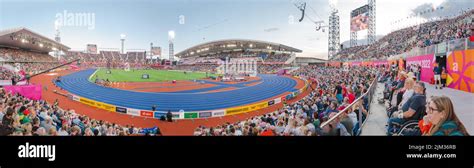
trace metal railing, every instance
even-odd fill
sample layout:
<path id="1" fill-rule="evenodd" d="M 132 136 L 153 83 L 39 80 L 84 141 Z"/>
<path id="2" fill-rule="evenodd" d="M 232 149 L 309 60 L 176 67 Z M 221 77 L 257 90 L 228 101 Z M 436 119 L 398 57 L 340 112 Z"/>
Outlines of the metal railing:
<path id="1" fill-rule="evenodd" d="M 357 132 L 361 132 L 366 120 L 363 121 L 363 117 L 362 119 L 363 113 L 363 104 L 364 98 L 366 98 L 367 96 L 368 102 L 368 106 L 366 110 L 368 113 L 370 109 L 370 103 L 372 102 L 373 98 L 373 94 L 374 94 L 377 83 L 378 75 L 376 75 L 369 87 L 368 91 L 364 93 L 351 103 L 350 105 L 346 107 L 342 110 L 337 113 L 337 114 L 320 125 L 321 130 L 322 129 L 330 123 L 337 119 L 341 117 L 348 117 L 346 116 L 341 116 L 344 114 L 348 114 L 346 113 L 350 110 L 354 110 L 355 108 L 359 108 L 358 111 L 359 111 L 358 118 L 359 127 L 357 131 Z M 352 130 L 348 130 L 346 131 L 350 131 L 352 136 L 356 136 L 352 134 Z M 368 114 L 365 118 L 366 119 L 368 118 Z"/>

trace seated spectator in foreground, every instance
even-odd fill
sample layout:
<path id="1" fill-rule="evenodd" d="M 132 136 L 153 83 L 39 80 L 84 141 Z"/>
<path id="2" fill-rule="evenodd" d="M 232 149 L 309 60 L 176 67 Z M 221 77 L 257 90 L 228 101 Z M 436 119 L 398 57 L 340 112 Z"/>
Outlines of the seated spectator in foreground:
<path id="1" fill-rule="evenodd" d="M 426 101 L 425 90 L 426 90 L 423 82 L 418 82 L 415 86 L 415 93 L 402 107 L 400 111 L 394 112 L 388 122 L 388 135 L 392 135 L 394 133 L 398 132 L 399 127 L 405 123 L 406 121 L 415 120 L 420 120 L 420 117 L 424 115 L 423 114 L 425 109 Z"/>
<path id="2" fill-rule="evenodd" d="M 458 118 L 454 112 L 454 108 L 452 102 L 449 98 L 445 96 L 439 97 L 433 97 L 431 101 L 427 104 L 428 119 L 431 124 L 431 126 L 427 132 L 422 135 L 429 136 L 463 136 L 468 135 L 467 131 Z"/>

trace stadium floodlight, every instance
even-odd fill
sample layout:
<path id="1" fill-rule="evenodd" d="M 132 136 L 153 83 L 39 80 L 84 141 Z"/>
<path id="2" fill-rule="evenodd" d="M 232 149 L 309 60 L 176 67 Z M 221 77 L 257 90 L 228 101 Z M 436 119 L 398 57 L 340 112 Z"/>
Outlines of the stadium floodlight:
<path id="1" fill-rule="evenodd" d="M 170 40 L 174 40 L 175 36 L 175 32 L 172 30 L 168 32 L 169 41 Z"/>
<path id="2" fill-rule="evenodd" d="M 60 20 L 57 20 L 54 22 L 55 30 L 58 30 L 59 29 L 61 25 L 59 21 Z"/>
<path id="3" fill-rule="evenodd" d="M 120 34 L 121 39 L 125 39 L 126 35 L 124 34 Z"/>
<path id="4" fill-rule="evenodd" d="M 41 42 L 39 45 L 42 49 L 43 45 Z"/>

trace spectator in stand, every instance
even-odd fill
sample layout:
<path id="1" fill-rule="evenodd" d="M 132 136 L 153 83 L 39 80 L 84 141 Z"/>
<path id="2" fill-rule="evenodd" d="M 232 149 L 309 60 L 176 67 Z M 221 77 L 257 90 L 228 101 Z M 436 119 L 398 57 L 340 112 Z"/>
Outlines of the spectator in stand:
<path id="1" fill-rule="evenodd" d="M 2 119 L 2 125 L 0 127 L 0 136 L 4 136 L 13 133 L 14 130 L 13 125 L 13 119 L 14 109 L 10 108 L 8 108 L 5 114 Z"/>
<path id="2" fill-rule="evenodd" d="M 414 95 L 409 99 L 407 101 L 402 107 L 399 111 L 393 113 L 388 122 L 388 129 L 387 133 L 388 135 L 392 135 L 394 133 L 398 132 L 399 129 L 401 125 L 403 125 L 406 121 L 413 120 L 420 120 L 420 117 L 424 115 L 426 102 L 426 95 L 425 90 L 426 90 L 425 86 L 423 82 L 418 82 L 415 86 L 414 92 L 415 91 Z"/>
<path id="3" fill-rule="evenodd" d="M 325 134 L 329 136 L 350 136 L 351 134 L 347 131 L 346 127 L 342 124 L 341 125 L 340 119 L 341 118 L 337 117 L 336 118 L 323 128 L 324 135 Z M 335 117 L 337 113 L 333 112 L 329 114 L 329 118 L 333 118 Z"/>
<path id="4" fill-rule="evenodd" d="M 350 87 L 346 90 L 348 91 L 347 95 L 348 101 L 349 104 L 353 103 L 355 99 L 355 96 L 353 91 L 351 87 Z"/>
<path id="5" fill-rule="evenodd" d="M 334 94 L 335 94 L 337 99 L 338 103 L 342 103 L 343 99 L 343 97 L 342 90 L 343 92 L 342 86 L 342 82 L 338 82 L 340 83 L 336 86 Z"/>
<path id="6" fill-rule="evenodd" d="M 445 67 L 443 67 L 442 70 L 440 77 L 441 75 L 441 89 L 444 87 L 446 87 L 446 83 L 447 75 Z"/>

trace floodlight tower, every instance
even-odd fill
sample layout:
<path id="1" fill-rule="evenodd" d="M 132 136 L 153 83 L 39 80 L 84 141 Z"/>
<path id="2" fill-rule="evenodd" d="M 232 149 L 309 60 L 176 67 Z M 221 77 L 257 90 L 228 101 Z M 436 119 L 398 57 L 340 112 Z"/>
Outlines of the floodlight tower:
<path id="1" fill-rule="evenodd" d="M 120 41 L 121 39 L 121 54 L 124 54 L 124 43 L 126 35 L 124 34 L 120 34 L 120 39 L 121 37 Z"/>
<path id="2" fill-rule="evenodd" d="M 54 25 L 55 27 L 55 32 L 56 32 L 55 36 L 55 40 L 57 43 L 61 43 L 60 32 L 59 27 L 60 29 L 60 25 L 59 21 L 55 21 Z M 55 50 L 54 53 L 54 54 L 58 60 L 60 59 L 60 55 L 59 50 Z M 40 43 L 40 46 L 43 47 L 43 45 L 44 44 Z"/>
<path id="3" fill-rule="evenodd" d="M 368 34 L 367 32 L 368 38 L 368 45 L 375 43 L 376 39 L 376 0 L 368 0 L 369 14 L 369 18 L 368 23 L 369 21 L 368 30 Z"/>
<path id="4" fill-rule="evenodd" d="M 335 0 L 330 0 L 330 3 L 331 13 L 329 17 L 329 24 L 328 28 L 329 30 L 328 35 L 329 33 L 328 42 L 328 59 L 330 59 L 338 53 L 340 49 L 340 28 L 338 11 L 336 7 L 337 1 Z"/>
<path id="5" fill-rule="evenodd" d="M 172 64 L 172 63 L 174 60 L 174 46 L 173 42 L 175 37 L 175 32 L 172 30 L 168 32 L 169 42 L 169 60 L 171 64 Z"/>

